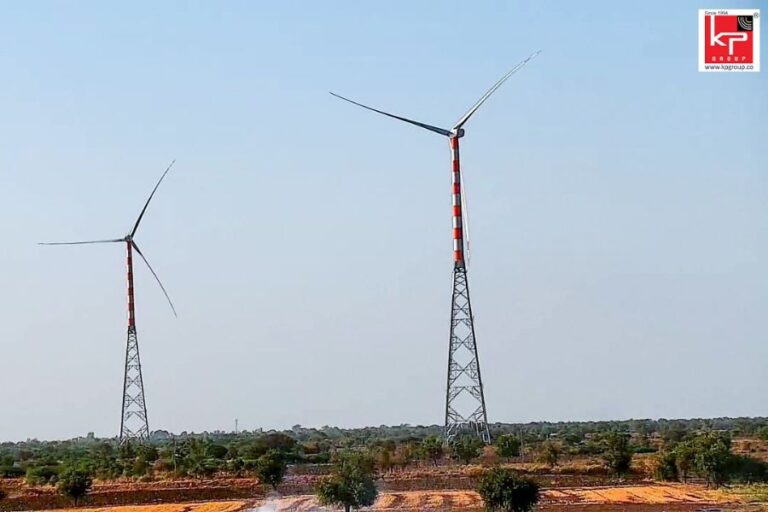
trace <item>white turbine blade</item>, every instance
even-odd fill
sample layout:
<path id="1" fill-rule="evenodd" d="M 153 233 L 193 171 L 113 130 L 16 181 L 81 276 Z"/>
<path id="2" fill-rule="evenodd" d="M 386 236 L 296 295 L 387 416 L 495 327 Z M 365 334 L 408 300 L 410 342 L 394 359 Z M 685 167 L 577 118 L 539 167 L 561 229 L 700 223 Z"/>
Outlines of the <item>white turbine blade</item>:
<path id="1" fill-rule="evenodd" d="M 531 60 L 537 56 L 542 51 L 540 50 L 532 54 L 509 71 L 488 90 L 453 127 L 456 130 L 462 127 L 468 120 L 487 99 L 510 77 Z"/>
<path id="2" fill-rule="evenodd" d="M 140 256 L 149 269 L 152 274 L 156 280 L 164 294 L 175 316 L 178 317 L 177 313 L 173 304 L 164 286 L 155 272 L 137 245 L 133 240 L 132 243 L 132 247 Z"/>
<path id="3" fill-rule="evenodd" d="M 153 197 L 160 184 L 168 173 L 175 162 L 175 158 L 169 165 L 164 172 L 158 181 L 146 202 L 131 232 L 131 236 L 134 236 L 145 213 L 149 204 Z"/>
<path id="4" fill-rule="evenodd" d="M 463 171 L 460 175 L 460 184 L 462 208 L 462 232 L 465 244 L 465 259 L 467 268 L 469 268 L 471 261 L 471 250 L 470 243 L 471 243 L 469 218 L 468 197 L 464 181 L 464 174 Z"/>
<path id="5" fill-rule="evenodd" d="M 38 243 L 38 245 L 73 245 L 90 244 L 105 243 L 124 242 L 126 239 L 110 239 L 108 240 L 81 241 L 67 242 L 50 242 Z"/>
<path id="6" fill-rule="evenodd" d="M 370 107 L 347 98 L 334 93 L 330 92 L 331 95 L 345 101 L 374 112 L 411 124 L 428 130 L 445 136 L 451 136 L 451 131 L 437 127 L 416 121 L 389 113 Z"/>

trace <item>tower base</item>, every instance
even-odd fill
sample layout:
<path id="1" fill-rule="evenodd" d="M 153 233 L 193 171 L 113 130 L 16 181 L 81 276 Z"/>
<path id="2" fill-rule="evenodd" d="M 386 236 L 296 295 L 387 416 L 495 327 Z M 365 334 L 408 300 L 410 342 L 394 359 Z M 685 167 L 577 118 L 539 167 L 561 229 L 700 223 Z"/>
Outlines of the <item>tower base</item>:
<path id="1" fill-rule="evenodd" d="M 149 431 L 139 350 L 138 341 L 135 326 L 128 327 L 124 380 L 120 436 L 119 440 L 121 444 L 130 441 L 136 441 L 143 442 L 149 438 Z"/>
<path id="2" fill-rule="evenodd" d="M 461 261 L 457 263 L 454 269 L 449 351 L 444 440 L 450 442 L 463 432 L 480 437 L 484 443 L 489 444 L 491 440 L 487 420 L 487 415 L 477 350 L 466 268 Z"/>

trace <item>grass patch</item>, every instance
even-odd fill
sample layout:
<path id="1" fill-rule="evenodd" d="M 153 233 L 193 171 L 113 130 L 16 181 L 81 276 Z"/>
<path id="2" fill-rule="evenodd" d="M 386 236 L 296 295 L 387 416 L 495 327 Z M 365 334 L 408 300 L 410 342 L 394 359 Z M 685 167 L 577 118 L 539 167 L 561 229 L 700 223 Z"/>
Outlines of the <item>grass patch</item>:
<path id="1" fill-rule="evenodd" d="M 768 484 L 752 484 L 748 485 L 742 485 L 734 486 L 729 489 L 729 493 L 736 495 L 746 502 L 749 503 L 768 503 Z"/>

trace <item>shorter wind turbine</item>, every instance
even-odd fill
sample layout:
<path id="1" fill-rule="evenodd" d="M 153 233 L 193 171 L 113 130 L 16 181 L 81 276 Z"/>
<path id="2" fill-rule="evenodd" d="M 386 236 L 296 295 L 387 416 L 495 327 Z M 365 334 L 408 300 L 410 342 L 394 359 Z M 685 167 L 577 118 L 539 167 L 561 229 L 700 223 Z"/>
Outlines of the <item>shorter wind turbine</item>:
<path id="1" fill-rule="evenodd" d="M 132 255 L 134 250 L 145 263 L 159 285 L 176 317 L 176 310 L 164 286 L 135 241 L 135 236 L 149 204 L 159 186 L 174 164 L 174 159 L 166 169 L 153 189 L 139 215 L 131 231 L 125 237 L 113 239 L 66 242 L 54 242 L 42 243 L 38 245 L 77 245 L 111 243 L 125 243 L 127 252 L 127 277 L 128 319 L 127 342 L 125 363 L 120 434 L 120 444 L 130 440 L 143 441 L 149 437 L 149 431 L 148 420 L 135 320 L 133 268 Z"/>
<path id="2" fill-rule="evenodd" d="M 486 407 L 478 357 L 465 260 L 464 238 L 465 222 L 462 213 L 462 181 L 459 156 L 459 139 L 465 135 L 464 125 L 486 100 L 511 76 L 541 52 L 537 51 L 518 64 L 504 75 L 449 129 L 438 127 L 396 115 L 365 105 L 331 92 L 333 96 L 363 108 L 419 127 L 443 136 L 448 137 L 452 156 L 452 224 L 454 271 L 447 383 L 445 407 L 445 439 L 451 442 L 462 428 L 470 429 L 486 443 L 490 443 Z"/>

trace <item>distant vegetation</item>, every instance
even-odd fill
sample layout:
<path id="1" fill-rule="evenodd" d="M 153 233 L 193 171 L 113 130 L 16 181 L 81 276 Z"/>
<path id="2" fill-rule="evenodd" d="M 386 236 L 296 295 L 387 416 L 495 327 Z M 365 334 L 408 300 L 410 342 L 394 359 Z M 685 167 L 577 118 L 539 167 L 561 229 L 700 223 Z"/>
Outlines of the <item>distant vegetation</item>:
<path id="1" fill-rule="evenodd" d="M 726 483 L 752 483 L 768 481 L 768 463 L 748 456 L 732 453 L 730 434 L 723 432 L 702 433 L 669 443 L 661 450 L 657 457 L 656 476 L 659 480 L 685 481 L 694 475 L 704 479 L 709 485 L 717 487 Z"/>
<path id="2" fill-rule="evenodd" d="M 418 465 L 433 466 L 450 462 L 468 464 L 480 461 L 487 466 L 510 462 L 540 462 L 554 469 L 574 458 L 593 460 L 595 469 L 620 478 L 632 470 L 634 457 L 641 453 L 654 462 L 656 478 L 667 480 L 702 479 L 714 487 L 729 482 L 760 482 L 768 480 L 766 464 L 751 456 L 749 451 L 733 452 L 732 439 L 768 440 L 768 418 L 682 420 L 635 420 L 611 422 L 532 423 L 519 425 L 493 424 L 490 431 L 495 445 L 486 449 L 473 437 L 462 437 L 449 447 L 441 442 L 442 429 L 437 426 L 387 426 L 356 429 L 294 427 L 285 431 L 227 433 L 223 432 L 170 434 L 163 431 L 154 432 L 149 443 L 144 445 L 118 445 L 115 439 L 97 439 L 92 436 L 70 440 L 46 442 L 34 440 L 0 444 L 0 479 L 23 478 L 31 485 L 56 485 L 65 493 L 68 487 L 76 494 L 78 486 L 72 486 L 72 471 L 98 480 L 129 479 L 142 480 L 177 477 L 203 478 L 218 475 L 258 477 L 263 484 L 277 488 L 289 466 L 305 464 L 333 464 L 340 469 L 340 454 L 350 451 L 362 453 L 378 472 L 389 472 Z"/>

